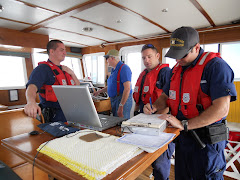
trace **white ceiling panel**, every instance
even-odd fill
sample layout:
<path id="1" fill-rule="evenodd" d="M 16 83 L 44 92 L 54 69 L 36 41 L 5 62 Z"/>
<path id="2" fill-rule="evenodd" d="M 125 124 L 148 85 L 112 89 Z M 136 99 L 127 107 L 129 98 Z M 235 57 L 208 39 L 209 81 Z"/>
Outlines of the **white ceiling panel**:
<path id="1" fill-rule="evenodd" d="M 43 7 L 54 11 L 61 12 L 65 11 L 66 10 L 79 4 L 81 4 L 88 1 L 89 0 L 22 0 L 22 1 L 30 3 L 36 5 L 40 7 Z"/>
<path id="2" fill-rule="evenodd" d="M 50 12 L 36 8 L 24 5 L 25 4 L 17 1 L 4 0 L 0 0 L 0 4 L 4 7 L 4 10 L 0 13 L 0 17 L 2 17 L 18 21 L 27 22 L 25 23 L 35 24 L 41 21 L 54 15 L 55 15 L 55 13 Z"/>
<path id="3" fill-rule="evenodd" d="M 84 36 L 79 35 L 66 32 L 50 29 L 45 28 L 41 28 L 32 32 L 42 34 L 49 35 L 49 38 L 54 39 L 67 40 L 65 41 L 75 42 L 81 44 L 82 44 L 90 46 L 99 45 L 103 43 L 104 43 L 104 41 L 96 40 L 98 39 L 91 38 Z"/>
<path id="4" fill-rule="evenodd" d="M 194 6 L 189 0 L 147 0 L 149 1 L 143 0 L 129 0 L 131 1 L 123 0 L 113 0 L 113 1 L 134 11 L 146 17 L 159 24 L 165 28 L 170 31 L 174 31 L 177 28 L 183 26 L 191 26 L 195 28 L 207 27 L 210 26 L 210 25 L 206 19 Z M 168 12 L 162 12 L 163 9 L 168 9 Z"/>
<path id="5" fill-rule="evenodd" d="M 17 30 L 21 30 L 29 27 L 31 25 L 28 25 L 20 23 L 9 21 L 2 19 L 0 19 L 0 26 L 1 28 L 5 28 Z"/>
<path id="6" fill-rule="evenodd" d="M 137 16 L 123 10 L 108 3 L 104 3 L 102 4 L 94 7 L 83 11 L 73 16 L 78 17 L 93 22 L 109 27 L 110 27 L 134 36 L 149 36 L 155 34 L 160 34 L 165 32 L 160 28 Z M 121 23 L 117 23 L 118 20 L 121 20 Z"/>
<path id="7" fill-rule="evenodd" d="M 208 1 L 204 0 L 198 0 L 198 1 L 208 14 L 212 19 L 216 25 L 220 25 L 231 24 L 232 21 L 239 20 L 240 18 L 240 0 L 220 0 L 222 1 L 216 0 L 212 0 Z"/>
<path id="8" fill-rule="evenodd" d="M 93 23 L 84 22 L 74 18 L 69 17 L 64 19 L 48 25 L 48 27 L 56 28 L 69 31 L 87 35 L 95 37 L 108 41 L 117 41 L 121 40 L 132 39 L 131 37 L 105 28 L 103 27 L 92 24 Z M 94 31 L 90 32 L 84 32 L 81 30 L 85 27 L 92 27 Z"/>

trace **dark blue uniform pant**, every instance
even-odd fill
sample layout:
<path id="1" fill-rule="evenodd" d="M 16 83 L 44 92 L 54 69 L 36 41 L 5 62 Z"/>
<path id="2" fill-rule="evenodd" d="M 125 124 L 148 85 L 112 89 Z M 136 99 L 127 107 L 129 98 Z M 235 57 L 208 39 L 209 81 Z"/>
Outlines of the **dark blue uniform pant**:
<path id="1" fill-rule="evenodd" d="M 171 164 L 170 160 L 175 148 L 175 144 L 172 142 L 168 145 L 168 149 L 157 159 L 152 163 L 153 171 L 153 175 L 155 179 L 156 180 L 168 180 L 169 178 L 168 179 L 170 172 Z"/>
<path id="2" fill-rule="evenodd" d="M 199 145 L 195 141 L 192 136 L 186 134 L 182 133 L 176 138 L 175 145 L 176 145 L 175 150 L 175 179 L 178 180 L 223 180 L 223 174 L 226 167 L 226 163 L 224 154 L 224 150 L 226 146 L 226 141 L 222 141 L 214 144 L 210 144 L 206 143 L 206 148 L 200 149 Z"/>

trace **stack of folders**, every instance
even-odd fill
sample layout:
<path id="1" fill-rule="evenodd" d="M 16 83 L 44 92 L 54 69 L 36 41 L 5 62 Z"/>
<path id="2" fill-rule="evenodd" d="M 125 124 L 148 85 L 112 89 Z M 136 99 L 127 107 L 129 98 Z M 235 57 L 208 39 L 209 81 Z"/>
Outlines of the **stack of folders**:
<path id="1" fill-rule="evenodd" d="M 116 140 L 119 142 L 129 144 L 136 145 L 143 150 L 147 152 L 152 153 L 154 152 L 168 143 L 174 138 L 175 134 L 170 133 L 166 133 L 162 132 L 166 129 L 167 125 L 167 124 L 166 120 L 163 120 L 159 118 L 159 114 L 148 115 L 144 114 L 140 114 L 128 120 L 123 122 L 121 126 L 122 127 L 124 132 L 131 132 L 127 134 Z"/>
<path id="2" fill-rule="evenodd" d="M 159 118 L 159 114 L 146 115 L 146 114 L 141 113 L 137 115 L 126 121 L 123 121 L 121 126 L 124 132 L 132 132 L 137 134 L 150 135 L 158 135 L 166 129 L 167 125 L 167 121 Z"/>

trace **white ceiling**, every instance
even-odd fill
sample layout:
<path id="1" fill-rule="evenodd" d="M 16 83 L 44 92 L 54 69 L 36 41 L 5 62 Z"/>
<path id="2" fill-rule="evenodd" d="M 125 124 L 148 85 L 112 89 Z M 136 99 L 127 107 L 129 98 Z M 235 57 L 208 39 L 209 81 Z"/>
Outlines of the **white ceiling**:
<path id="1" fill-rule="evenodd" d="M 99 45 L 104 43 L 108 43 L 125 41 L 145 38 L 170 33 L 180 26 L 191 26 L 197 29 L 231 24 L 232 21 L 240 20 L 240 0 L 0 0 L 0 3 L 4 8 L 3 12 L 0 12 L 0 27 L 18 30 L 29 33 L 48 34 L 50 39 L 61 39 L 67 46 L 78 47 L 85 47 Z M 90 32 L 82 32 L 83 27 L 90 27 L 94 29 Z M 165 8 L 168 12 L 163 12 Z"/>

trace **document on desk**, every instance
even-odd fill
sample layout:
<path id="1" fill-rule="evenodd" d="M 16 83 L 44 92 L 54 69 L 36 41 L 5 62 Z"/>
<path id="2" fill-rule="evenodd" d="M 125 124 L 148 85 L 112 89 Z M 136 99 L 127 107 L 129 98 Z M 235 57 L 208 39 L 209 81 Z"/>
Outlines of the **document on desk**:
<path id="1" fill-rule="evenodd" d="M 118 139 L 117 138 L 117 142 L 119 142 L 129 144 L 136 145 L 140 148 L 150 153 L 154 152 L 158 149 L 162 147 L 169 142 L 174 138 L 175 134 L 170 133 L 166 133 L 162 132 L 159 136 L 154 136 L 131 133 L 133 134 L 127 134 L 122 137 Z"/>
<path id="2" fill-rule="evenodd" d="M 122 127 L 127 126 L 145 127 L 152 128 L 157 128 L 163 130 L 161 131 L 165 130 L 165 129 L 167 125 L 167 121 L 159 118 L 160 114 L 155 114 L 149 115 L 142 113 L 139 114 L 126 121 L 123 121 L 122 123 Z"/>

